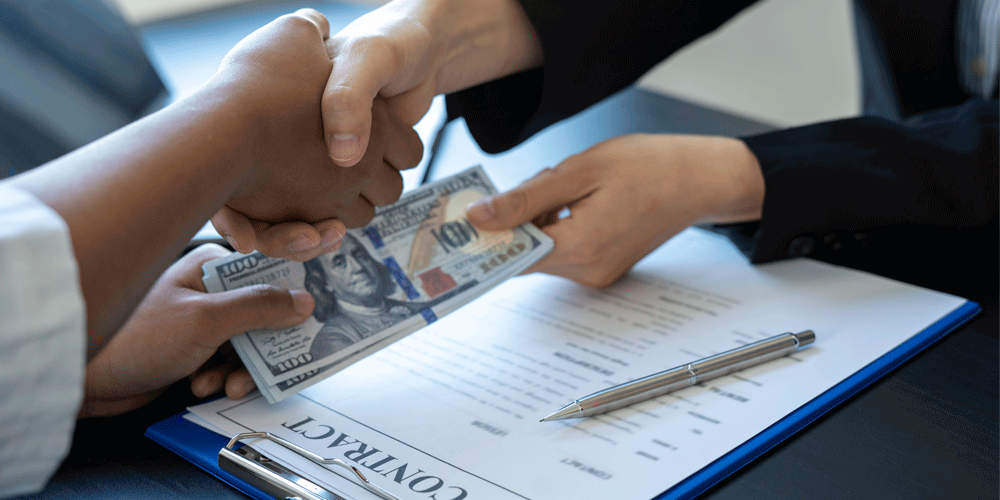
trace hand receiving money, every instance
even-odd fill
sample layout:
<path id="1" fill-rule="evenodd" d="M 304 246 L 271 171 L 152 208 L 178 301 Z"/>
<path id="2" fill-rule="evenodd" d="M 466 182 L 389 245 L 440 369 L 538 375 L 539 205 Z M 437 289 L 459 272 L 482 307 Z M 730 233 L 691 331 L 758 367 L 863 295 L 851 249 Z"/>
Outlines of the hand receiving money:
<path id="1" fill-rule="evenodd" d="M 267 284 L 289 289 L 306 290 L 315 298 L 316 306 L 311 317 L 299 325 L 278 330 L 258 330 L 237 336 L 231 341 L 265 397 L 275 403 L 315 383 L 453 311 L 544 257 L 552 249 L 552 240 L 530 223 L 503 231 L 479 231 L 464 218 L 466 206 L 497 191 L 481 169 L 474 168 L 406 194 L 398 203 L 379 209 L 370 225 L 347 232 L 339 249 L 303 263 L 271 258 L 259 254 L 233 255 L 204 264 L 204 282 L 208 291 L 219 292 L 257 284 Z"/>

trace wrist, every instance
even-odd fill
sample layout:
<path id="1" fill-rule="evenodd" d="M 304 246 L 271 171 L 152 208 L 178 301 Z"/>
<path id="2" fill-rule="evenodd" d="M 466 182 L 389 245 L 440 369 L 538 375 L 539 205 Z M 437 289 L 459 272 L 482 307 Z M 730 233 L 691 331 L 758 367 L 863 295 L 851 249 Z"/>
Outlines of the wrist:
<path id="1" fill-rule="evenodd" d="M 765 191 L 764 179 L 758 159 L 742 140 L 723 137 L 709 137 L 706 145 L 709 152 L 708 165 L 713 165 L 722 170 L 714 172 L 710 179 L 714 187 L 708 191 L 712 193 L 706 200 L 704 215 L 700 222 L 705 223 L 733 223 L 757 220 L 761 217 Z"/>
<path id="2" fill-rule="evenodd" d="M 266 129 L 270 117 L 276 116 L 265 93 L 238 79 L 221 78 L 217 75 L 203 87 L 180 103 L 190 112 L 201 115 L 207 122 L 216 124 L 207 140 L 211 143 L 215 153 L 222 153 L 217 160 L 203 165 L 213 171 L 216 180 L 215 187 L 222 198 L 223 203 L 250 188 L 256 176 L 255 158 L 259 157 L 258 150 L 265 141 L 269 133 Z"/>
<path id="3" fill-rule="evenodd" d="M 120 409 L 114 408 L 114 402 L 121 398 L 103 397 L 113 392 L 109 383 L 113 378 L 110 368 L 114 363 L 108 364 L 106 359 L 102 359 L 102 353 L 98 353 L 96 357 L 89 362 L 85 371 L 84 398 L 78 413 L 78 419 L 105 416 L 123 413 Z M 111 405 L 105 404 L 111 401 Z"/>
<path id="4" fill-rule="evenodd" d="M 432 22 L 440 28 L 432 32 L 442 33 L 437 53 L 441 55 L 437 60 L 438 93 L 449 93 L 467 88 L 539 66 L 544 62 L 539 37 L 521 5 L 517 0 L 484 0 L 473 2 L 466 0 L 430 0 L 434 7 L 426 13 L 436 16 Z"/>

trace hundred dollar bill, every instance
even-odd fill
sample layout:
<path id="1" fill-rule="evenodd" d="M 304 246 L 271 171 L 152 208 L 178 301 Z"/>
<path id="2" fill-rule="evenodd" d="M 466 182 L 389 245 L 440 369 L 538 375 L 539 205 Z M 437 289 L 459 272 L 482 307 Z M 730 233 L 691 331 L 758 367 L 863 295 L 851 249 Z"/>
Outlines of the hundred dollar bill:
<path id="1" fill-rule="evenodd" d="M 309 291 L 317 303 L 313 315 L 302 324 L 281 330 L 257 330 L 233 337 L 232 344 L 264 395 L 272 403 L 292 395 L 447 314 L 529 267 L 550 252 L 554 242 L 531 223 L 506 231 L 486 232 L 474 227 L 464 216 L 465 206 L 497 191 L 479 166 L 419 188 L 402 196 L 396 204 L 380 208 L 368 226 L 348 231 L 339 249 L 304 263 L 266 257 L 258 253 L 232 255 L 203 264 L 203 281 L 211 293 L 260 283 Z"/>

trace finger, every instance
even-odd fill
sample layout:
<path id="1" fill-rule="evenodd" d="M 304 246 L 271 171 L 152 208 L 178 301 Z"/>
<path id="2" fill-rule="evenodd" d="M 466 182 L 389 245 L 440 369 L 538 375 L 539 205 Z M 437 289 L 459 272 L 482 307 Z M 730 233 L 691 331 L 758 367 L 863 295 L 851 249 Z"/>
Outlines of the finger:
<path id="1" fill-rule="evenodd" d="M 554 245 L 551 251 L 544 257 L 530 266 L 521 273 L 523 275 L 537 272 L 566 277 L 569 253 L 576 245 L 572 227 L 567 228 L 568 223 L 556 221 L 556 223 L 542 228 L 543 232 L 553 239 Z"/>
<path id="2" fill-rule="evenodd" d="M 293 15 L 305 18 L 314 24 L 319 30 L 322 36 L 323 40 L 328 40 L 330 33 L 330 28 L 329 23 L 325 16 L 316 10 L 309 8 L 303 8 L 296 11 Z"/>
<path id="3" fill-rule="evenodd" d="M 208 294 L 199 297 L 203 304 L 210 326 L 204 333 L 203 341 L 220 345 L 233 336 L 246 331 L 261 329 L 281 329 L 291 327 L 307 319 L 312 312 L 315 304 L 313 299 L 307 292 L 300 290 L 288 290 L 269 285 L 254 285 L 223 292 Z"/>
<path id="4" fill-rule="evenodd" d="M 346 229 L 343 223 L 335 219 L 328 219 L 315 224 L 303 222 L 287 222 L 275 224 L 271 224 L 256 229 L 257 250 L 270 257 L 277 258 L 285 258 L 301 261 L 301 255 L 317 254 L 320 249 L 329 247 L 340 240 Z"/>
<path id="5" fill-rule="evenodd" d="M 403 191 L 404 185 L 402 177 L 399 171 L 386 162 L 380 161 L 380 165 L 371 171 L 369 177 L 365 180 L 361 186 L 361 194 L 372 206 L 382 206 L 391 204 L 399 199 Z"/>
<path id="6" fill-rule="evenodd" d="M 224 237 L 237 252 L 245 254 L 251 253 L 256 248 L 256 239 L 254 229 L 249 218 L 227 206 L 223 206 L 210 220 L 217 232 Z"/>
<path id="7" fill-rule="evenodd" d="M 390 107 L 393 115 L 401 119 L 403 123 L 410 127 L 416 125 L 427 113 L 436 94 L 432 80 L 426 80 L 416 87 L 396 96 L 392 97 L 389 101 Z"/>
<path id="8" fill-rule="evenodd" d="M 284 258 L 294 253 L 314 249 L 320 244 L 321 236 L 318 230 L 310 224 L 305 222 L 285 222 L 270 225 L 256 233 L 257 250 L 270 257 L 277 258 Z"/>
<path id="9" fill-rule="evenodd" d="M 419 155 L 415 160 L 411 160 L 413 148 L 422 148 L 419 137 L 414 130 L 392 116 L 384 99 L 378 98 L 373 102 L 372 112 L 375 123 L 371 131 L 371 140 L 363 161 L 365 178 L 361 180 L 360 193 L 372 206 L 388 205 L 398 200 L 403 190 L 404 185 L 399 169 L 413 167 L 406 162 L 420 160 Z M 401 145 L 397 153 L 393 153 L 393 145 Z M 398 166 L 392 162 L 398 162 Z"/>
<path id="10" fill-rule="evenodd" d="M 225 371 L 219 367 L 215 367 L 198 373 L 191 376 L 191 390 L 192 394 L 199 398 L 205 398 L 222 390 L 224 385 L 225 377 Z"/>
<path id="11" fill-rule="evenodd" d="M 197 397 L 204 398 L 221 391 L 224 387 L 226 378 L 233 372 L 242 368 L 242 363 L 234 351 L 230 351 L 226 355 L 224 359 L 221 363 L 214 365 L 209 365 L 207 363 L 195 373 L 190 376 L 192 393 Z"/>
<path id="12" fill-rule="evenodd" d="M 542 230 L 554 240 L 554 247 L 548 255 L 528 268 L 523 273 L 539 272 L 562 277 L 591 288 L 603 288 L 615 282 L 640 258 L 649 252 L 635 251 L 637 242 L 626 238 L 628 243 L 623 245 L 621 240 L 625 234 L 620 231 L 621 224 L 606 218 L 607 207 L 589 203 L 594 198 L 588 197 L 573 207 L 572 217 L 562 218 Z"/>
<path id="13" fill-rule="evenodd" d="M 423 143 L 415 129 L 403 123 L 388 125 L 387 130 L 390 135 L 386 139 L 387 146 L 384 159 L 397 170 L 404 170 L 416 167 L 420 162 L 423 156 Z"/>
<path id="14" fill-rule="evenodd" d="M 394 60 L 391 48 L 385 43 L 372 38 L 372 42 L 355 48 L 346 48 L 334 57 L 334 65 L 321 102 L 325 137 L 331 158 L 340 166 L 353 166 L 361 160 L 368 146 L 372 122 L 372 105 L 375 97 L 397 71 L 390 61 Z"/>
<path id="15" fill-rule="evenodd" d="M 230 255 L 233 253 L 222 246 L 212 243 L 202 245 L 187 253 L 171 266 L 164 274 L 182 287 L 199 291 L 205 292 L 205 286 L 201 279 L 203 274 L 202 269 L 203 264 L 214 259 Z"/>
<path id="16" fill-rule="evenodd" d="M 241 399 L 257 388 L 249 373 L 245 367 L 240 367 L 228 375 L 225 383 L 226 395 L 231 399 Z"/>
<path id="17" fill-rule="evenodd" d="M 346 227 L 350 229 L 361 227 L 371 221 L 375 213 L 375 205 L 362 194 L 359 194 L 355 202 L 344 207 L 339 217 Z"/>
<path id="18" fill-rule="evenodd" d="M 324 132 L 330 156 L 335 163 L 343 167 L 355 166 L 361 159 L 368 145 L 372 120 L 370 110 L 361 104 L 363 97 L 352 88 L 339 85 L 328 85 L 322 100 L 322 108 L 324 127 Z M 337 73 L 336 65 L 333 74 Z"/>
<path id="19" fill-rule="evenodd" d="M 562 277 L 592 288 L 600 288 L 606 285 L 611 273 L 608 267 L 611 259 L 602 260 L 596 243 L 588 237 L 586 224 L 567 219 L 562 219 L 542 230 L 553 239 L 555 244 L 551 252 L 543 258 L 525 270 L 522 274 L 538 272 Z"/>
<path id="20" fill-rule="evenodd" d="M 589 195 L 592 190 L 585 178 L 569 173 L 572 171 L 555 169 L 531 179 L 507 192 L 485 197 L 467 207 L 466 214 L 470 222 L 484 229 L 491 230 L 508 229 L 529 221 L 543 213 L 561 208 Z"/>
<path id="21" fill-rule="evenodd" d="M 298 262 L 304 262 L 339 248 L 343 237 L 346 232 L 346 227 L 341 221 L 334 219 L 329 219 L 313 224 L 313 226 L 321 235 L 320 243 L 316 248 L 293 253 L 284 258 Z"/>

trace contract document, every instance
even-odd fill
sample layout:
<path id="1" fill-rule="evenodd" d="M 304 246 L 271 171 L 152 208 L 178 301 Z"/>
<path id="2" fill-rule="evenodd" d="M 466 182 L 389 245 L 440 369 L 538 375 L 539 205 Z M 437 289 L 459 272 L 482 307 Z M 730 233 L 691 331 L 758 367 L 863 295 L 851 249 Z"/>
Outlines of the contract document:
<path id="1" fill-rule="evenodd" d="M 587 289 L 563 279 L 539 275 L 514 278 L 461 309 L 301 393 L 271 406 L 258 394 L 239 401 L 220 399 L 191 409 L 190 420 L 229 437 L 243 432 L 268 431 L 324 457 L 341 459 L 358 468 L 373 483 L 404 499 L 651 499 L 691 476 L 965 304 L 964 299 L 803 258 L 754 267 L 724 237 L 690 228 L 644 259 L 620 282 L 604 290 Z M 590 418 L 539 422 L 541 418 L 583 395 L 775 335 L 809 329 L 816 333 L 816 343 L 795 354 L 610 413 Z M 376 498 L 336 467 L 324 468 L 269 442 L 248 440 L 248 445 L 333 492 L 349 498 Z"/>

